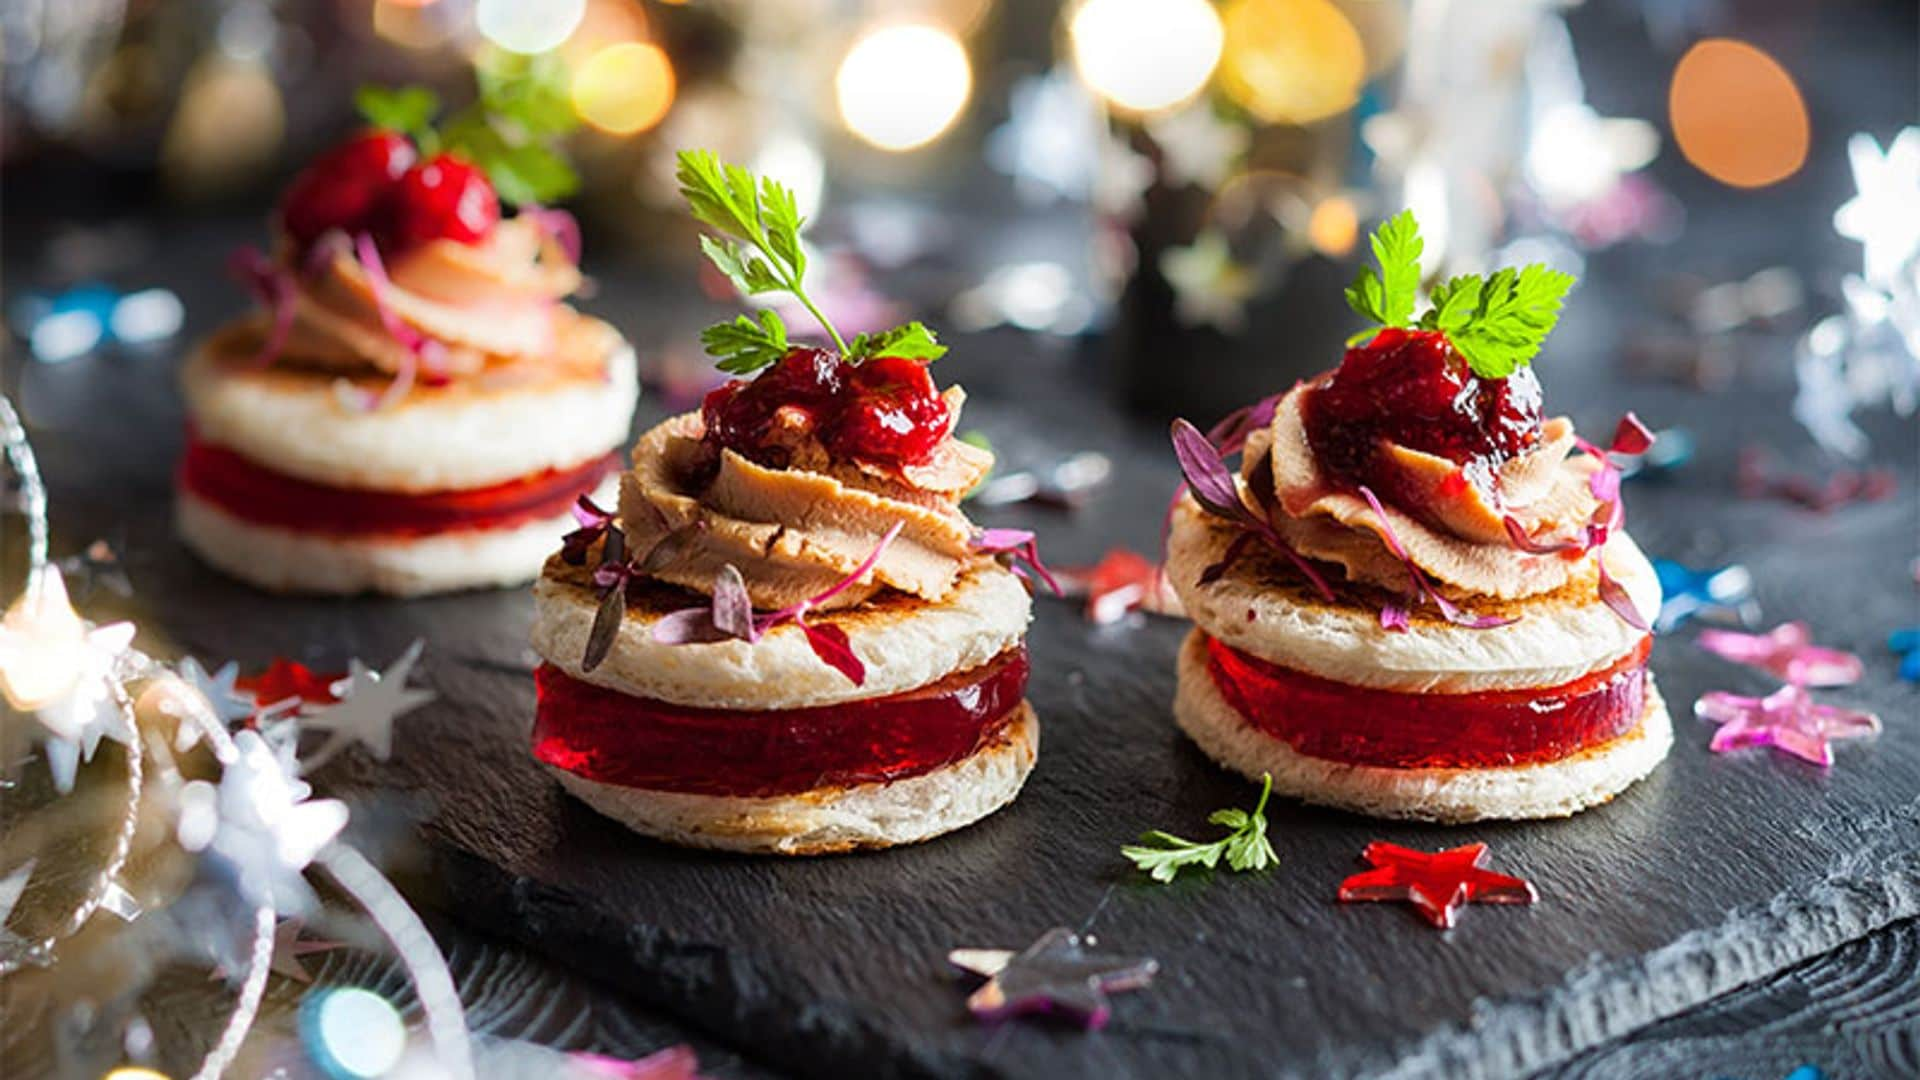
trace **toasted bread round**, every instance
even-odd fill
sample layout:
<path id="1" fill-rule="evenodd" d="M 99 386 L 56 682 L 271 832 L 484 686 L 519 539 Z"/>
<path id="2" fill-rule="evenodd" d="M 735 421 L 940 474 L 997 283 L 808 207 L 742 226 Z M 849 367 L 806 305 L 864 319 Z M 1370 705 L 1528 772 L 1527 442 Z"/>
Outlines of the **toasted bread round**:
<path id="1" fill-rule="evenodd" d="M 531 636 L 535 651 L 574 678 L 630 695 L 697 707 L 766 710 L 802 708 L 884 696 L 912 690 L 985 663 L 1022 641 L 1031 613 L 1031 598 L 1016 575 L 992 563 L 968 571 L 944 600 L 936 603 L 889 591 L 857 607 L 808 615 L 809 622 L 839 626 L 867 669 L 864 684 L 857 685 L 818 658 L 797 626 L 777 626 L 754 644 L 736 640 L 702 644 L 666 645 L 653 640 L 652 625 L 669 612 L 706 602 L 705 597 L 665 587 L 634 591 L 610 652 L 590 673 L 581 666 L 599 600 L 584 569 L 566 566 L 555 557 L 535 584 L 536 617 Z"/>
<path id="2" fill-rule="evenodd" d="M 638 393 L 635 354 L 612 328 L 595 320 L 583 320 L 597 329 L 589 338 L 591 354 L 577 361 L 457 380 L 441 386 L 417 385 L 391 407 L 372 411 L 340 400 L 338 373 L 280 365 L 254 368 L 245 336 L 222 330 L 200 346 L 186 362 L 181 377 L 190 417 L 200 437 L 287 475 L 327 486 L 399 492 L 443 491 L 487 486 L 546 470 L 575 467 L 626 443 Z M 358 387 L 377 394 L 385 379 Z"/>
<path id="3" fill-rule="evenodd" d="M 570 515 L 538 519 L 500 528 L 459 530 L 422 536 L 360 537 L 308 533 L 246 521 L 188 491 L 176 491 L 176 527 L 184 543 L 208 564 L 242 581 L 268 591 L 349 595 L 368 592 L 399 596 L 416 596 L 471 589 L 521 585 L 534 577 L 559 536 L 575 526 Z M 610 498 L 618 479 L 610 476 L 595 493 L 596 500 Z"/>
<path id="4" fill-rule="evenodd" d="M 1484 768 L 1389 768 L 1348 764 L 1304 755 L 1248 723 L 1221 695 L 1207 666 L 1201 633 L 1190 633 L 1179 656 L 1175 717 L 1181 728 L 1213 760 L 1254 780 L 1271 773 L 1274 791 L 1309 802 L 1378 817 L 1452 823 L 1494 819 L 1530 819 L 1564 817 L 1605 802 L 1652 771 L 1663 760 L 1673 743 L 1670 716 L 1649 675 L 1645 711 L 1640 724 L 1629 733 L 1560 761 Z"/>
<path id="5" fill-rule="evenodd" d="M 964 760 L 921 775 L 885 783 L 817 789 L 795 795 L 772 797 L 733 797 L 652 791 L 594 782 L 549 766 L 564 788 L 594 809 L 644 835 L 684 846 L 760 854 L 815 855 L 894 846 L 923 841 L 974 823 L 1015 799 L 1038 755 L 1039 723 L 1029 703 L 1021 702 L 1016 715 L 994 742 Z"/>
<path id="6" fill-rule="evenodd" d="M 1200 510 L 1188 496 L 1177 509 L 1169 540 L 1167 573 L 1190 618 L 1207 633 L 1252 656 L 1338 682 L 1392 691 L 1460 693 L 1559 685 L 1611 665 L 1640 645 L 1646 633 L 1629 625 L 1598 599 L 1590 574 L 1551 593 L 1474 609 L 1516 617 L 1515 622 L 1489 630 L 1454 626 L 1428 611 L 1416 611 L 1406 632 L 1386 632 L 1379 623 L 1378 592 L 1344 585 L 1330 604 L 1274 556 L 1254 546 L 1216 582 L 1198 584 L 1204 570 L 1223 558 L 1235 531 Z M 1608 568 L 1650 623 L 1662 599 L 1657 574 L 1629 536 L 1617 532 L 1604 550 Z"/>

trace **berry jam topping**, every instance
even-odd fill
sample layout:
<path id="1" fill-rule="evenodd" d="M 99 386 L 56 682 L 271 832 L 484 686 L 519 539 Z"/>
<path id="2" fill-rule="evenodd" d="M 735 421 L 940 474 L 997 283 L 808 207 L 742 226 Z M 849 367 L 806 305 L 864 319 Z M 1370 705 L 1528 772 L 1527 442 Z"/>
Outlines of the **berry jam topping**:
<path id="1" fill-rule="evenodd" d="M 1470 475 L 1482 475 L 1528 450 L 1540 440 L 1542 391 L 1530 367 L 1521 367 L 1505 379 L 1486 379 L 1476 376 L 1440 331 L 1383 329 L 1368 344 L 1348 350 L 1338 371 L 1306 397 L 1304 416 L 1307 436 L 1317 458 L 1329 473 L 1357 483 L 1383 483 L 1373 466 L 1380 439 L 1452 460 Z"/>
<path id="2" fill-rule="evenodd" d="M 314 160 L 293 180 L 280 204 L 279 217 L 283 230 L 303 250 L 325 232 L 335 228 L 351 233 L 379 229 L 387 198 L 396 183 L 414 164 L 418 155 L 413 145 L 404 135 L 387 131 L 369 131 L 353 137 Z"/>
<path id="3" fill-rule="evenodd" d="M 401 249 L 443 238 L 466 244 L 479 243 L 500 220 L 500 204 L 494 188 L 480 169 L 458 157 L 442 154 L 409 169 L 400 180 L 391 203 L 388 238 Z"/>
<path id="4" fill-rule="evenodd" d="M 707 394 L 702 411 L 709 445 L 730 449 L 766 466 L 787 467 L 792 423 L 801 421 L 833 457 L 893 466 L 923 464 L 947 435 L 952 416 L 923 363 L 899 357 L 878 357 L 855 366 L 826 350 L 800 346 L 752 380 L 734 380 Z"/>
<path id="5" fill-rule="evenodd" d="M 328 230 L 371 234 L 384 252 L 398 252 L 441 238 L 474 245 L 486 237 L 501 218 L 497 194 L 482 171 L 462 159 L 444 153 L 420 163 L 415 146 L 403 135 L 388 131 L 373 131 L 357 135 L 318 158 L 296 177 L 279 205 L 280 225 L 298 250 L 304 250 Z"/>

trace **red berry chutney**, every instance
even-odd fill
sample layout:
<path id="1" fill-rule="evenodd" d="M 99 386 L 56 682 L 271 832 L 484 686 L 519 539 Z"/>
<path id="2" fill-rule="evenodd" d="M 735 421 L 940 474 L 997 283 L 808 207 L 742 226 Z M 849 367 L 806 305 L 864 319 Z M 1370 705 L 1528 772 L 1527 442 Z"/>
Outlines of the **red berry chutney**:
<path id="1" fill-rule="evenodd" d="M 498 196 L 484 172 L 459 157 L 444 153 L 422 162 L 413 143 L 400 133 L 375 130 L 356 135 L 312 161 L 291 183 L 279 205 L 279 223 L 297 250 L 303 251 L 322 235 L 336 229 L 349 234 L 369 233 L 384 252 L 393 254 L 442 238 L 470 245 L 483 241 L 501 218 Z"/>
<path id="2" fill-rule="evenodd" d="M 1395 479 L 1377 466 L 1378 446 L 1382 439 L 1451 460 L 1476 481 L 1537 444 L 1540 436 L 1542 399 L 1539 383 L 1528 366 L 1503 379 L 1483 379 L 1472 372 L 1441 331 L 1381 329 L 1367 344 L 1347 350 L 1340 368 L 1306 395 L 1303 417 L 1307 438 L 1318 462 L 1329 475 L 1349 483 L 1373 485 L 1384 498 L 1397 495 Z"/>
<path id="3" fill-rule="evenodd" d="M 532 738 L 535 759 L 592 781 L 650 790 L 748 797 L 792 794 L 820 787 L 891 781 L 920 775 L 967 758 L 999 737 L 1012 719 L 1024 695 L 1030 669 L 1025 646 L 1016 646 L 985 664 L 910 692 L 819 707 L 766 711 L 697 708 L 632 696 L 578 680 L 548 663 L 536 669 L 537 706 Z"/>
<path id="4" fill-rule="evenodd" d="M 1640 723 L 1646 700 L 1646 660 L 1653 640 L 1648 636 L 1631 654 L 1609 667 L 1556 687 L 1458 694 L 1404 693 L 1351 686 L 1271 664 L 1207 637 L 1209 671 L 1223 697 L 1252 726 L 1308 756 L 1350 764 L 1394 768 L 1475 768 L 1560 760 L 1630 732 Z"/>
<path id="5" fill-rule="evenodd" d="M 775 421 L 781 409 L 797 410 L 809 420 L 814 434 L 832 457 L 895 467 L 923 464 L 947 436 L 952 413 L 936 389 L 924 363 L 899 357 L 880 357 L 853 365 L 828 350 L 798 346 L 752 380 L 733 380 L 707 394 L 702 410 L 709 446 L 730 449 L 767 467 L 784 468 L 790 462 Z"/>

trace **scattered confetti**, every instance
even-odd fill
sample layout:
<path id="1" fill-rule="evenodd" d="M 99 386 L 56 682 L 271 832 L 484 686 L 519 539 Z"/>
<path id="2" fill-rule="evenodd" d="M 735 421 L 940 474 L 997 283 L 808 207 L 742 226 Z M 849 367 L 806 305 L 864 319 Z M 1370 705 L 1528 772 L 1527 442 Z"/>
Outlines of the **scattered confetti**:
<path id="1" fill-rule="evenodd" d="M 1805 622 L 1796 621 L 1783 624 L 1761 635 L 1714 629 L 1703 630 L 1695 641 L 1700 647 L 1725 659 L 1765 670 L 1793 685 L 1823 687 L 1847 685 L 1860 680 L 1865 667 L 1859 657 L 1849 652 L 1813 645 L 1809 628 Z"/>
<path id="2" fill-rule="evenodd" d="M 683 1044 L 665 1048 L 638 1059 L 629 1060 L 585 1052 L 569 1053 L 568 1059 L 575 1075 L 610 1080 L 698 1080 L 698 1059 L 692 1047 Z"/>
<path id="3" fill-rule="evenodd" d="M 76 583 L 81 601 L 85 602 L 98 589 L 103 588 L 123 598 L 131 597 L 133 593 L 132 585 L 114 548 L 105 539 L 96 539 L 80 552 L 62 559 L 56 564 L 64 576 Z"/>
<path id="4" fill-rule="evenodd" d="M 1656 559 L 1653 563 L 1663 594 L 1660 614 L 1655 623 L 1655 631 L 1666 635 L 1696 616 L 1751 626 L 1761 618 L 1752 578 L 1746 567 L 1736 564 L 1703 570 L 1691 568 L 1672 560 Z"/>
<path id="5" fill-rule="evenodd" d="M 1620 467 L 1624 479 L 1664 480 L 1691 462 L 1695 454 L 1696 442 L 1691 432 L 1682 428 L 1669 428 L 1658 431 L 1651 446 L 1642 454 L 1624 458 Z"/>
<path id="6" fill-rule="evenodd" d="M 330 705 L 340 700 L 335 687 L 348 676 L 345 672 L 317 673 L 305 665 L 284 657 L 277 657 L 261 674 L 237 679 L 235 688 L 250 695 L 256 712 L 263 714 L 285 711 L 313 705 Z"/>
<path id="7" fill-rule="evenodd" d="M 1195 327 L 1210 326 L 1224 333 L 1239 333 L 1246 325 L 1245 303 L 1254 295 L 1256 281 L 1253 271 L 1235 260 L 1224 235 L 1217 230 L 1208 230 L 1197 236 L 1191 245 L 1170 247 L 1161 255 L 1159 270 L 1175 294 L 1174 313 L 1182 324 Z"/>
<path id="8" fill-rule="evenodd" d="M 1861 470 L 1839 469 L 1820 480 L 1774 471 L 1765 451 L 1757 446 L 1741 450 L 1737 468 L 1736 488 L 1742 499 L 1773 498 L 1784 500 L 1819 513 L 1826 513 L 1855 502 L 1882 501 L 1891 497 L 1897 489 L 1897 481 L 1891 469 L 1875 468 Z"/>
<path id="9" fill-rule="evenodd" d="M 1063 569 L 1058 574 L 1066 596 L 1085 598 L 1085 617 L 1095 625 L 1108 625 L 1121 621 L 1136 610 L 1173 615 L 1181 614 L 1178 598 L 1167 586 L 1158 564 L 1128 549 L 1116 548 L 1107 552 L 1097 564 L 1091 567 Z"/>
<path id="10" fill-rule="evenodd" d="M 234 753 L 218 782 L 192 781 L 180 791 L 179 843 L 189 851 L 209 851 L 227 864 L 242 895 L 253 905 L 285 913 L 304 913 L 313 903 L 313 893 L 301 875 L 309 863 L 345 827 L 347 806 L 337 800 L 307 800 L 312 788 L 293 778 L 291 764 L 257 732 L 242 730 L 233 736 Z"/>
<path id="11" fill-rule="evenodd" d="M 1361 857 L 1374 868 L 1345 878 L 1338 891 L 1340 901 L 1408 901 L 1435 927 L 1446 929 L 1453 927 L 1457 908 L 1465 903 L 1534 903 L 1538 894 L 1528 881 L 1488 870 L 1482 865 L 1488 851 L 1486 843 L 1476 843 L 1431 854 L 1376 840 L 1365 848 Z"/>
<path id="12" fill-rule="evenodd" d="M 1830 741 L 1865 737 L 1880 731 L 1880 719 L 1871 713 L 1815 703 L 1804 687 L 1790 684 L 1761 699 L 1717 691 L 1706 693 L 1695 703 L 1696 716 L 1720 725 L 1709 746 L 1713 751 L 1720 752 L 1751 746 L 1769 746 L 1826 768 L 1833 764 Z"/>
<path id="13" fill-rule="evenodd" d="M 1155 959 L 1097 952 L 1088 947 L 1092 942 L 1065 928 L 1053 928 L 1022 952 L 986 949 L 955 949 L 948 955 L 950 964 L 989 979 L 968 998 L 968 1008 L 978 1020 L 993 1021 L 1023 1014 L 1060 1012 L 1091 1030 L 1103 1027 L 1111 1015 L 1107 994 L 1147 987 L 1160 967 Z"/>
<path id="14" fill-rule="evenodd" d="M 1900 658 L 1899 671 L 1900 677 L 1908 681 L 1920 682 L 1920 624 L 1897 630 L 1888 636 L 1888 648 Z"/>
<path id="15" fill-rule="evenodd" d="M 969 497 L 969 501 L 982 506 L 1004 506 L 1026 503 L 1073 510 L 1082 505 L 1093 491 L 1106 483 L 1112 475 L 1112 461 L 1106 455 L 1093 451 L 1083 451 L 1071 455 L 1054 465 L 1036 470 L 1024 470 L 993 475 Z"/>
<path id="16" fill-rule="evenodd" d="M 357 742 L 383 762 L 391 755 L 393 723 L 401 716 L 434 699 L 432 692 L 409 688 L 406 683 L 423 650 L 425 641 L 417 640 L 383 673 L 371 670 L 358 659 L 351 660 L 348 676 L 333 688 L 339 703 L 317 707 L 307 713 L 303 726 L 329 733 L 321 747 L 300 763 L 303 774 L 317 770 L 352 743 Z"/>

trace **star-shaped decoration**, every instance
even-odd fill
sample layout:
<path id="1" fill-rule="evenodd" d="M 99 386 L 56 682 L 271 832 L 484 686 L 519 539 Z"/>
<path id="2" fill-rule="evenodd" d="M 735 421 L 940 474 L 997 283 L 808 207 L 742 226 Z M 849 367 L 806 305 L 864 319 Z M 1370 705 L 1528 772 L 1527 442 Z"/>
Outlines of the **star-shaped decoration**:
<path id="1" fill-rule="evenodd" d="M 179 672 L 183 680 L 205 698 L 208 708 L 222 724 L 229 725 L 249 718 L 257 711 L 252 695 L 242 694 L 237 687 L 239 667 L 237 663 L 230 661 L 210 674 L 195 657 L 188 656 L 179 665 Z M 188 731 L 191 725 L 183 725 L 182 732 Z"/>
<path id="2" fill-rule="evenodd" d="M 1537 900 L 1537 892 L 1527 880 L 1490 871 L 1482 866 L 1488 851 L 1486 843 L 1476 843 L 1431 854 L 1383 842 L 1372 842 L 1364 850 L 1361 857 L 1374 868 L 1348 877 L 1339 886 L 1338 897 L 1341 901 L 1409 901 L 1435 928 L 1452 928 L 1458 907 L 1470 902 L 1531 904 Z"/>
<path id="3" fill-rule="evenodd" d="M 1086 618 L 1095 625 L 1109 625 L 1120 621 L 1136 610 L 1179 615 L 1179 601 L 1165 585 L 1165 579 L 1158 564 L 1130 550 L 1115 548 L 1106 553 L 1095 566 L 1062 570 L 1058 574 L 1068 596 L 1084 597 Z"/>
<path id="4" fill-rule="evenodd" d="M 301 938 L 306 922 L 297 916 L 280 920 L 276 925 L 273 936 L 273 949 L 269 969 L 273 973 L 300 983 L 312 983 L 313 977 L 302 961 L 302 957 L 335 950 L 344 947 L 342 943 L 329 940 Z M 235 973 L 229 970 L 224 963 L 217 963 L 208 974 L 211 979 L 222 980 L 233 978 Z"/>
<path id="5" fill-rule="evenodd" d="M 268 743 L 259 732 L 244 729 L 234 735 L 235 755 L 226 763 L 218 785 L 204 781 L 192 781 L 181 790 L 177 837 L 188 851 L 211 851 L 232 870 L 240 891 L 250 904 L 271 906 L 277 911 L 290 913 L 307 911 L 314 898 L 302 875 L 307 865 L 343 828 L 349 815 L 345 804 L 337 800 L 307 800 L 312 788 L 292 775 L 290 756 Z"/>
<path id="6" fill-rule="evenodd" d="M 1119 138 L 1108 136 L 1099 143 L 1099 165 L 1094 175 L 1088 197 L 1090 206 L 1101 214 L 1121 222 L 1130 222 L 1136 219 L 1144 208 L 1145 193 L 1152 187 L 1157 173 L 1152 161 Z"/>
<path id="7" fill-rule="evenodd" d="M 235 687 L 251 698 L 251 708 L 263 714 L 296 711 L 309 705 L 331 705 L 341 700 L 334 687 L 348 676 L 343 672 L 319 673 L 296 661 L 277 656 L 261 674 L 237 679 Z"/>
<path id="8" fill-rule="evenodd" d="M 1750 746 L 1768 746 L 1827 768 L 1833 764 L 1832 740 L 1859 738 L 1878 733 L 1881 727 L 1880 719 L 1872 713 L 1815 703 L 1805 687 L 1790 684 L 1761 699 L 1717 691 L 1706 693 L 1695 703 L 1696 716 L 1720 725 L 1709 746 L 1716 753 Z"/>
<path id="9" fill-rule="evenodd" d="M 1087 195 L 1095 181 L 1105 127 L 1098 105 L 1086 90 L 1083 82 L 1068 68 L 1057 67 L 1045 75 L 1028 75 L 1016 81 L 1010 94 L 1008 119 L 987 136 L 984 155 L 996 170 L 1014 178 L 1018 192 L 1031 201 L 1059 198 L 1077 199 Z"/>
<path id="10" fill-rule="evenodd" d="M 1696 616 L 1748 626 L 1758 621 L 1760 615 L 1751 574 L 1744 566 L 1735 564 L 1709 569 L 1695 569 L 1671 560 L 1655 559 L 1654 567 L 1662 589 L 1662 605 L 1654 626 L 1657 633 L 1669 633 Z"/>
<path id="11" fill-rule="evenodd" d="M 1763 634 L 1751 634 L 1725 630 L 1710 629 L 1702 631 L 1696 640 L 1700 647 L 1725 659 L 1765 670 L 1794 685 L 1823 687 L 1847 685 L 1859 680 L 1864 672 L 1863 662 L 1856 654 L 1812 644 L 1810 630 L 1805 622 L 1795 621 L 1782 624 Z"/>
<path id="12" fill-rule="evenodd" d="M 135 631 L 131 622 L 92 627 L 73 610 L 60 572 L 51 566 L 33 577 L 0 622 L 0 690 L 15 709 L 34 713 L 46 729 L 45 751 L 49 768 L 59 792 L 71 792 L 81 760 L 91 760 L 102 737 L 125 743 L 132 738 L 132 728 L 113 692 L 114 671 L 120 657 L 130 647 Z"/>
<path id="13" fill-rule="evenodd" d="M 1885 283 L 1895 278 L 1906 263 L 1920 256 L 1920 127 L 1909 126 L 1900 131 L 1884 150 L 1873 136 L 1863 132 L 1852 135 L 1848 142 L 1848 152 L 1857 194 L 1839 207 L 1834 216 L 1834 226 L 1838 234 L 1861 243 L 1864 249 L 1864 276 L 1870 282 Z"/>
<path id="14" fill-rule="evenodd" d="M 1251 135 L 1245 127 L 1223 120 L 1204 98 L 1183 110 L 1153 118 L 1147 125 L 1148 132 L 1162 152 L 1161 172 L 1169 186 L 1191 184 L 1210 191 L 1222 186 L 1235 166 L 1245 154 L 1251 142 Z"/>
<path id="15" fill-rule="evenodd" d="M 0 975 L 30 964 L 42 967 L 49 959 L 43 942 L 33 941 L 23 937 L 6 925 L 33 872 L 35 861 L 31 859 L 0 880 Z"/>
<path id="16" fill-rule="evenodd" d="M 1226 333 L 1235 333 L 1244 328 L 1246 322 L 1245 303 L 1254 294 L 1256 282 L 1253 272 L 1235 261 L 1224 234 L 1215 228 L 1201 233 L 1190 246 L 1168 248 L 1161 256 L 1159 269 L 1175 293 L 1175 314 L 1182 324 L 1193 326 L 1210 325 Z"/>
<path id="17" fill-rule="evenodd" d="M 950 964 L 988 979 L 967 1000 L 968 1009 L 980 1020 L 998 1020 L 1021 1014 L 1061 1012 L 1090 1029 L 1102 1028 L 1112 1014 L 1107 994 L 1147 987 L 1159 966 L 1156 960 L 1093 951 L 1087 941 L 1066 928 L 1050 929 L 1024 951 L 981 949 L 956 949 L 949 953 Z"/>
<path id="18" fill-rule="evenodd" d="M 62 559 L 57 564 L 62 573 L 78 582 L 80 595 L 83 602 L 91 596 L 96 589 L 103 588 L 123 598 L 131 597 L 133 592 L 131 583 L 113 546 L 103 539 L 96 539 L 81 552 Z"/>
<path id="19" fill-rule="evenodd" d="M 1910 681 L 1920 682 L 1920 624 L 1897 630 L 1888 636 L 1888 648 L 1900 658 L 1898 671 L 1901 678 Z"/>
<path id="20" fill-rule="evenodd" d="M 350 661 L 348 676 L 334 688 L 341 700 L 336 704 L 315 708 L 304 721 L 305 726 L 329 733 L 322 746 L 302 763 L 302 773 L 311 773 L 356 741 L 383 762 L 391 755 L 393 725 L 398 717 L 434 699 L 431 692 L 409 688 L 406 683 L 424 648 L 424 640 L 416 640 L 384 673 L 371 670 L 356 658 Z"/>
<path id="21" fill-rule="evenodd" d="M 1690 431 L 1682 428 L 1668 428 L 1656 431 L 1654 442 L 1644 453 L 1626 458 L 1620 463 L 1623 479 L 1665 480 L 1692 461 L 1697 443 Z"/>

